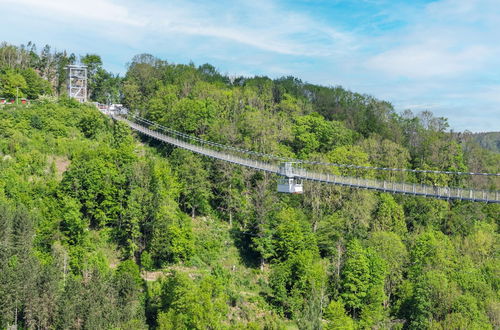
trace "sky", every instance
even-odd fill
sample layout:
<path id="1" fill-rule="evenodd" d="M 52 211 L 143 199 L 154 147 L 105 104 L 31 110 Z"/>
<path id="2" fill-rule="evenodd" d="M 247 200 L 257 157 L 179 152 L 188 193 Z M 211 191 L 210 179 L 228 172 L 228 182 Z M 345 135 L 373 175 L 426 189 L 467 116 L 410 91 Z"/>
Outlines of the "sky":
<path id="1" fill-rule="evenodd" d="M 450 128 L 456 131 L 500 131 L 500 0 L 295 0 L 253 0 L 249 1 L 163 0 L 0 0 L 0 40 L 16 45 L 34 42 L 41 49 L 46 43 L 58 50 L 65 50 L 81 55 L 93 53 L 101 55 L 106 69 L 123 75 L 133 55 L 150 53 L 171 63 L 213 64 L 221 73 L 233 76 L 265 75 L 273 78 L 292 75 L 307 82 L 329 86 L 341 86 L 354 92 L 363 93 L 391 102 L 396 110 L 431 111 L 437 116 L 448 117 Z"/>

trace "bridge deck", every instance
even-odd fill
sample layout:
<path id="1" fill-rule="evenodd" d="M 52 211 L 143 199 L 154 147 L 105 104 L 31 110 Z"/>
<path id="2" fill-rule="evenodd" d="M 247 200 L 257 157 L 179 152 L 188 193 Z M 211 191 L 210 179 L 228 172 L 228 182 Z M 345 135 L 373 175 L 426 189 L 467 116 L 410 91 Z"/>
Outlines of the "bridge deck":
<path id="1" fill-rule="evenodd" d="M 479 202 L 500 203 L 500 195 L 499 191 L 490 191 L 460 188 L 440 187 L 418 184 L 393 182 L 374 179 L 369 179 L 313 172 L 302 169 L 297 169 L 296 178 L 330 184 L 381 191 L 385 192 L 430 197 L 449 200 L 465 200 Z M 153 130 L 118 116 L 113 116 L 113 118 L 122 121 L 135 130 L 160 141 L 213 158 L 247 167 L 272 173 L 279 174 L 279 170 L 278 165 L 236 156 L 189 143 Z"/>

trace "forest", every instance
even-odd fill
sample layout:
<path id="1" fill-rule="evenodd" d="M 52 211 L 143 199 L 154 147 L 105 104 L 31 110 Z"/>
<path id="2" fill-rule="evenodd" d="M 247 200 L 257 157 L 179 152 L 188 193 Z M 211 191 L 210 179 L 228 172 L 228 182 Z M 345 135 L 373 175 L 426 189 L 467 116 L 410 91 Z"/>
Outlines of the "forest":
<path id="1" fill-rule="evenodd" d="M 477 133 L 472 135 L 473 137 L 483 148 L 500 153 L 500 132 L 487 132 L 485 133 Z"/>
<path id="2" fill-rule="evenodd" d="M 217 161 L 140 136 L 121 123 L 103 115 L 91 104 L 81 104 L 65 96 L 66 65 L 77 62 L 77 55 L 51 51 L 48 45 L 39 53 L 34 45 L 18 46 L 0 44 L 0 97 L 15 97 L 14 91 L 30 99 L 29 105 L 0 105 L 0 328 L 81 329 L 500 329 L 500 205 L 396 195 L 307 182 L 303 196 L 276 193 L 276 176 Z M 346 164 L 401 168 L 500 173 L 500 154 L 483 148 L 472 136 L 449 131 L 447 120 L 429 113 L 396 112 L 390 103 L 336 86 L 317 86 L 293 77 L 235 77 L 222 74 L 212 65 L 176 64 L 144 53 L 131 59 L 123 78 L 106 71 L 98 54 L 87 54 L 78 59 L 89 66 L 89 91 L 91 100 L 104 103 L 121 102 L 132 112 L 173 129 L 232 146 L 289 157 Z M 382 174 L 362 173 L 389 180 L 494 190 L 500 190 L 498 177 L 474 177 L 428 173 L 394 172 Z M 352 168 L 337 169 L 342 174 L 351 174 Z"/>

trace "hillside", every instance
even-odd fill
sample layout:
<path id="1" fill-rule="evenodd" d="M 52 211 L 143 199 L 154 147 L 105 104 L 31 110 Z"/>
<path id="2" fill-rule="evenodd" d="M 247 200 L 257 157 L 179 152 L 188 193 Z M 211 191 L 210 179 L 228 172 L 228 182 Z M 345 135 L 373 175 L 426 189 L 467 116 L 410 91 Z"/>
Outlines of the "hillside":
<path id="1" fill-rule="evenodd" d="M 0 238 L 0 328 L 17 323 L 21 327 L 59 328 L 262 329 L 347 329 L 370 328 L 411 329 L 494 329 L 499 327 L 499 241 L 500 205 L 438 200 L 311 184 L 302 196 L 276 193 L 276 177 L 205 158 L 134 134 L 124 125 L 106 117 L 92 107 L 61 97 L 57 99 L 42 97 L 26 106 L 0 107 Z M 500 155 L 486 150 L 469 141 L 460 141 L 447 132 L 446 119 L 426 114 L 397 114 L 389 103 L 343 89 L 308 84 L 290 76 L 275 80 L 263 77 L 229 79 L 210 66 L 172 64 L 148 55 L 135 56 L 120 84 L 124 104 L 141 115 L 169 127 L 215 141 L 257 151 L 306 159 L 372 166 L 500 173 Z M 382 175 L 343 167 L 339 173 L 440 185 L 499 188 L 498 178 L 398 172 Z"/>
<path id="2" fill-rule="evenodd" d="M 500 132 L 489 132 L 485 133 L 477 133 L 473 134 L 473 136 L 474 140 L 478 143 L 484 148 L 495 152 L 500 153 Z"/>

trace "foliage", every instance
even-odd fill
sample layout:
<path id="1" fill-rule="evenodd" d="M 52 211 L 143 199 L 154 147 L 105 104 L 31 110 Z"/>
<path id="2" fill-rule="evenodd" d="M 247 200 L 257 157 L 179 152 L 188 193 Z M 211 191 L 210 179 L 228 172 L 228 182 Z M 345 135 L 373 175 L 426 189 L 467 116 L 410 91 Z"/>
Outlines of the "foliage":
<path id="1" fill-rule="evenodd" d="M 344 308 L 344 304 L 340 301 L 331 301 L 325 311 L 325 320 L 327 321 L 323 329 L 334 330 L 348 330 L 355 329 L 355 324 L 353 320 L 347 315 Z"/>
<path id="2" fill-rule="evenodd" d="M 404 216 L 404 212 L 402 206 L 396 203 L 393 197 L 386 193 L 380 194 L 380 202 L 377 209 L 375 213 L 375 220 L 373 225 L 373 229 L 375 230 L 392 231 L 403 237 L 407 230 L 405 221 Z"/>
<path id="3" fill-rule="evenodd" d="M 391 328 L 492 329 L 499 328 L 499 229 L 499 206 L 402 196 L 321 185 L 306 188 L 305 195 L 277 195 L 274 176 L 206 158 L 132 134 L 125 124 L 105 117 L 93 107 L 63 97 L 66 65 L 75 61 L 75 56 L 45 48 L 38 53 L 33 45 L 18 47 L 0 45 L 0 79 L 12 95 L 13 90 L 38 101 L 26 106 L 4 106 L 0 112 L 0 327 L 39 328 L 129 328 L 204 329 L 208 328 L 265 329 L 291 328 L 318 329 Z M 173 64 L 144 53 L 133 58 L 124 79 L 104 71 L 100 55 L 92 54 L 81 58 L 89 67 L 91 99 L 102 102 L 123 100 L 129 109 L 163 125 L 228 145 L 289 157 L 345 164 L 398 168 L 498 172 L 498 155 L 483 149 L 466 135 L 447 133 L 447 121 L 428 112 L 396 114 L 389 103 L 337 87 L 316 86 L 292 77 L 273 79 L 266 77 L 227 77 L 208 64 L 202 66 Z M 496 178 L 458 176 L 432 173 L 420 174 L 398 171 L 378 172 L 338 166 L 329 173 L 450 186 L 474 185 L 487 189 L 498 189 Z"/>
<path id="4" fill-rule="evenodd" d="M 473 135 L 474 140 L 480 145 L 484 148 L 495 152 L 500 153 L 500 133 L 498 132 L 489 132 L 485 133 L 477 133 Z"/>
<path id="5" fill-rule="evenodd" d="M 325 285 L 324 269 L 322 263 L 315 258 L 314 254 L 309 251 L 304 251 L 294 255 L 288 259 L 280 263 L 273 265 L 269 280 L 269 284 L 272 291 L 271 301 L 277 306 L 279 311 L 289 317 L 299 317 L 306 306 L 307 300 L 316 299 L 315 295 L 321 295 Z"/>
<path id="6" fill-rule="evenodd" d="M 9 70 L 1 75 L 0 78 L 1 93 L 3 97 L 10 98 L 25 97 L 25 91 L 28 87 L 27 83 L 24 77 L 20 74 Z"/>
<path id="7" fill-rule="evenodd" d="M 77 57 L 73 54 L 67 55 L 66 51 L 52 52 L 50 46 L 46 45 L 41 52 L 37 52 L 36 45 L 30 42 L 28 44 L 17 47 L 4 43 L 0 43 L 0 96 L 7 98 L 25 97 L 33 101 L 41 96 L 55 94 L 60 96 L 67 95 L 68 65 L 75 64 Z M 101 57 L 95 54 L 88 54 L 81 57 L 81 63 L 88 67 L 88 96 L 90 100 L 102 103 L 119 103 L 121 99 L 121 78 L 103 69 Z"/>
<path id="8" fill-rule="evenodd" d="M 217 279 L 212 276 L 206 276 L 198 281 L 193 281 L 187 274 L 175 272 L 162 284 L 161 305 L 158 321 L 158 329 L 196 329 L 219 328 L 227 312 L 226 297 L 222 289 L 221 283 Z"/>

